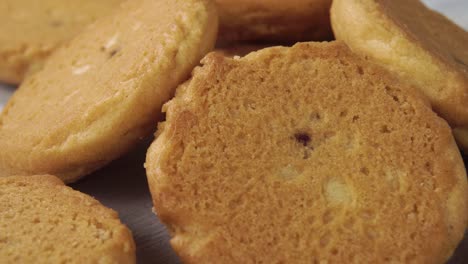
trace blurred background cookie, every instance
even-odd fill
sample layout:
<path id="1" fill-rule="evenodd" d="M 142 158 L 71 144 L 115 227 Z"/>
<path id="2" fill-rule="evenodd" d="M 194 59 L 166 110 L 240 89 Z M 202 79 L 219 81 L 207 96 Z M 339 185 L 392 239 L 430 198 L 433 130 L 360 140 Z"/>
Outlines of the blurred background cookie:
<path id="1" fill-rule="evenodd" d="M 193 68 L 214 45 L 217 31 L 217 16 L 214 4 L 208 1 L 190 0 L 129 0 L 116 13 L 93 24 L 71 41 L 57 50 L 47 61 L 43 69 L 26 80 L 10 99 L 0 117 L 0 176 L 17 175 L 51 174 L 56 175 L 66 182 L 72 182 L 117 158 L 154 131 L 162 104 L 172 96 L 177 85 L 186 80 Z"/>
<path id="2" fill-rule="evenodd" d="M 333 38 L 329 19 L 329 9 L 331 4 L 331 0 L 292 0 L 288 1 L 278 0 L 216 0 L 218 7 L 220 20 L 219 43 L 223 43 L 253 41 L 269 41 L 281 43 L 294 43 L 298 41 L 311 40 L 329 40 Z"/>
<path id="3" fill-rule="evenodd" d="M 126 226 L 121 223 L 116 212 L 107 208 L 91 197 L 65 186 L 58 178 L 48 175 L 26 177 L 18 176 L 0 178 L 0 258 L 2 263 L 135 263 L 135 245 L 131 233 Z"/>
<path id="4" fill-rule="evenodd" d="M 75 0 L 68 1 L 58 0 L 4 0 L 0 2 L 0 15 L 1 19 L 0 28 L 0 82 L 5 82 L 13 84 L 18 84 L 23 80 L 26 74 L 33 72 L 42 67 L 43 62 L 50 54 L 54 50 L 63 43 L 69 40 L 89 24 L 97 19 L 110 13 L 119 6 L 122 0 L 83 0 L 79 1 Z"/>
<path id="5" fill-rule="evenodd" d="M 204 58 L 202 67 L 195 69 L 192 80 L 179 87 L 176 97 L 165 105 L 167 121 L 161 124 L 157 138 L 148 151 L 146 165 L 148 179 L 158 217 L 167 224 L 172 236 L 171 245 L 186 263 L 361 263 L 441 263 L 447 260 L 463 236 L 467 221 L 468 186 L 463 163 L 447 123 L 436 115 L 419 95 L 382 68 L 357 57 L 342 43 L 302 43 L 289 48 L 282 47 L 263 49 L 239 59 L 232 59 L 213 53 Z"/>
<path id="6" fill-rule="evenodd" d="M 412 83 L 430 99 L 433 109 L 450 124 L 453 129 L 456 139 L 463 150 L 468 151 L 468 32 L 458 26 L 442 15 L 429 9 L 417 0 L 404 1 L 400 0 L 335 0 L 333 4 L 331 14 L 333 29 L 337 38 L 346 42 L 352 50 L 377 62 L 398 75 L 407 81 Z"/>
<path id="7" fill-rule="evenodd" d="M 216 49 L 216 52 L 225 56 L 230 57 L 235 57 L 239 56 L 242 57 L 252 52 L 263 49 L 264 48 L 271 47 L 271 46 L 264 44 L 266 45 L 258 44 L 237 44 L 239 45 L 234 45 L 229 47 Z"/>

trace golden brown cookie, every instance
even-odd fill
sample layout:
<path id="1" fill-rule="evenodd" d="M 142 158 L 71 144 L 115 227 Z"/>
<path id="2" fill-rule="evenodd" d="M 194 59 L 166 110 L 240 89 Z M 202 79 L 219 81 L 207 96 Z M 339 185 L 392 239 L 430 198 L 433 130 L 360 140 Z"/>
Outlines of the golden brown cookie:
<path id="1" fill-rule="evenodd" d="M 126 226 L 121 223 L 116 212 L 107 208 L 91 197 L 65 186 L 58 178 L 48 175 L 40 176 L 16 176 L 0 178 L 0 258 L 2 263 L 135 263 L 135 245 L 131 233 Z"/>
<path id="2" fill-rule="evenodd" d="M 0 2 L 0 16 L 3 20 L 0 24 L 0 81 L 16 84 L 20 83 L 28 73 L 38 70 L 42 65 L 44 61 L 58 46 L 67 41 L 74 36 L 89 24 L 97 19 L 110 13 L 119 6 L 122 0 L 88 0 L 80 1 L 74 0 L 70 1 L 56 0 L 4 0 Z"/>
<path id="3" fill-rule="evenodd" d="M 332 38 L 332 33 L 329 18 L 329 9 L 331 4 L 331 0 L 292 0 L 288 1 L 278 0 L 216 0 L 218 7 L 220 18 L 220 25 L 219 42 L 258 41 L 293 42 L 304 40 L 328 40 Z"/>
<path id="4" fill-rule="evenodd" d="M 0 116 L 0 176 L 15 175 L 54 174 L 66 182 L 71 182 L 105 165 L 127 151 L 143 138 L 151 134 L 158 119 L 162 104 L 172 96 L 177 85 L 188 78 L 192 69 L 207 52 L 211 50 L 215 42 L 217 27 L 217 17 L 214 4 L 204 0 L 130 0 L 112 16 L 100 20 L 52 55 L 42 70 L 28 78 L 11 98 Z"/>
<path id="5" fill-rule="evenodd" d="M 440 14 L 429 9 L 417 0 L 335 0 L 333 4 L 331 15 L 333 28 L 337 39 L 345 41 L 353 51 L 370 58 L 397 74 L 404 79 L 416 85 L 430 100 L 434 110 L 450 124 L 462 149 L 468 151 L 468 33 Z"/>
<path id="6" fill-rule="evenodd" d="M 283 47 L 264 49 L 239 59 L 232 59 L 213 53 L 204 58 L 202 67 L 196 69 L 191 80 L 179 87 L 176 97 L 164 106 L 168 120 L 160 125 L 159 135 L 148 151 L 146 169 L 156 211 L 161 220 L 168 225 L 172 235 L 172 246 L 186 263 L 329 263 L 441 263 L 449 257 L 463 236 L 468 217 L 468 187 L 464 165 L 447 123 L 436 115 L 419 95 L 382 68 L 356 56 L 343 43 L 302 43 L 289 48 Z"/>

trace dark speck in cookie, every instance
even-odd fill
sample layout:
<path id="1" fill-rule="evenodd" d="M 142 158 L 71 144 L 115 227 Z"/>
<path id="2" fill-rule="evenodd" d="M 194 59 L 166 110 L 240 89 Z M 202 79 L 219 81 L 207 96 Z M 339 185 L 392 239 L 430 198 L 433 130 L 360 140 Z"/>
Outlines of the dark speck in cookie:
<path id="1" fill-rule="evenodd" d="M 119 49 L 114 49 L 110 51 L 109 54 L 109 58 L 112 58 L 113 57 L 118 53 Z"/>
<path id="2" fill-rule="evenodd" d="M 304 146 L 307 146 L 311 139 L 309 134 L 305 133 L 296 133 L 294 136 L 295 140 L 300 143 Z"/>

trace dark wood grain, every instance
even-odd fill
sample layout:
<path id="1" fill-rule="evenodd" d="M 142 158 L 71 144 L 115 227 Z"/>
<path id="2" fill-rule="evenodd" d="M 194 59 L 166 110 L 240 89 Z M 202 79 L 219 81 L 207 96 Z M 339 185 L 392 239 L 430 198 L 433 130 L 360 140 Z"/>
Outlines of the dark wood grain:
<path id="1" fill-rule="evenodd" d="M 180 261 L 169 245 L 169 237 L 164 226 L 159 221 L 156 216 L 152 211 L 152 203 L 147 185 L 145 171 L 143 167 L 146 150 L 149 144 L 149 142 L 140 145 L 136 150 L 101 170 L 72 185 L 73 188 L 89 194 L 93 196 L 107 206 L 111 207 L 118 212 L 123 222 L 132 230 L 137 246 L 137 255 L 138 263 L 165 263 L 169 264 L 176 263 L 180 263 Z M 461 264 L 468 263 L 468 240 L 465 236 L 464 240 L 460 245 L 455 254 L 449 262 L 451 264 Z"/>

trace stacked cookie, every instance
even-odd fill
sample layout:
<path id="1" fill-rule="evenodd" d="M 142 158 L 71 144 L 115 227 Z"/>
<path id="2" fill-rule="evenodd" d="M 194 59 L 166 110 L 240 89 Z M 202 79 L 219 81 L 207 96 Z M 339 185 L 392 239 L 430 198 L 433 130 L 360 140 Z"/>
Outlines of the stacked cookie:
<path id="1" fill-rule="evenodd" d="M 52 49 L 65 42 L 45 60 L 49 53 L 27 57 L 22 53 L 0 70 L 2 80 L 17 82 L 26 77 L 0 116 L 0 206 L 0 222 L 4 229 L 0 234 L 0 258 L 13 262 L 43 259 L 47 262 L 82 262 L 127 263 L 135 261 L 134 244 L 129 231 L 120 223 L 115 213 L 83 194 L 71 190 L 53 176 L 11 176 L 53 174 L 66 183 L 73 182 L 116 159 L 154 131 L 165 112 L 165 120 L 159 124 L 155 140 L 149 149 L 145 166 L 156 212 L 172 234 L 171 244 L 185 263 L 383 263 L 442 263 L 450 257 L 462 238 L 468 221 L 468 184 L 464 165 L 452 133 L 463 150 L 468 144 L 464 111 L 468 92 L 467 51 L 468 33 L 417 1 L 285 1 L 132 0 L 124 3 L 108 15 L 101 9 L 103 17 L 79 33 L 78 26 L 48 43 Z M 57 241 L 69 239 L 75 251 L 67 251 L 53 243 L 36 246 L 39 240 Z M 337 41 L 293 43 L 299 41 L 330 40 L 332 25 Z M 80 260 L 69 257 L 84 251 L 93 252 Z M 293 47 L 269 47 L 286 43 Z M 33 203 L 26 202 L 27 195 L 34 197 Z M 221 49 L 207 55 L 216 45 Z M 14 224 L 21 227 L 7 229 Z"/>
<path id="2" fill-rule="evenodd" d="M 129 230 L 121 224 L 114 212 L 97 203 L 94 199 L 63 186 L 62 180 L 68 183 L 73 182 L 115 159 L 153 131 L 154 125 L 160 116 L 161 105 L 171 97 L 177 85 L 186 79 L 193 68 L 205 54 L 213 48 L 216 39 L 217 17 L 214 4 L 207 1 L 133 0 L 125 3 L 110 15 L 100 19 L 52 54 L 38 72 L 26 78 L 3 110 L 0 119 L 0 262 L 19 263 L 135 263 L 135 246 Z M 16 177 L 11 175 L 32 175 L 49 174 L 58 176 L 61 180 L 47 176 Z M 20 3 L 7 2 L 6 11 Z M 66 10 L 67 12 L 80 13 L 81 9 Z M 43 39 L 51 45 L 56 42 Z M 27 63 L 35 64 L 35 58 Z"/>
<path id="3" fill-rule="evenodd" d="M 0 172 L 0 176 L 10 175 L 51 174 L 58 176 L 66 182 L 73 182 L 115 159 L 153 131 L 162 104 L 172 96 L 177 85 L 186 79 L 192 69 L 207 52 L 212 49 L 216 38 L 217 21 L 215 6 L 204 1 L 162 1 L 140 0 L 127 2 L 111 16 L 101 19 L 53 54 L 40 71 L 25 80 L 7 104 L 0 118 Z"/>

